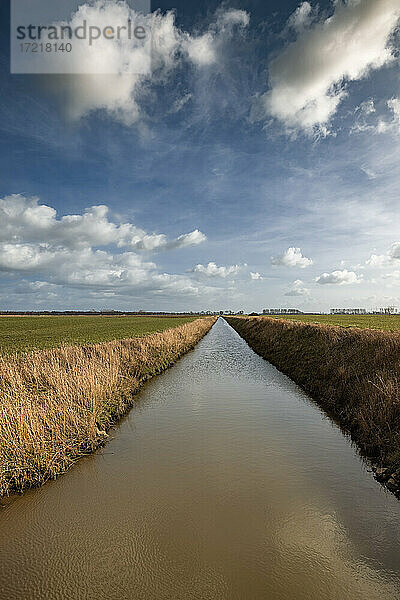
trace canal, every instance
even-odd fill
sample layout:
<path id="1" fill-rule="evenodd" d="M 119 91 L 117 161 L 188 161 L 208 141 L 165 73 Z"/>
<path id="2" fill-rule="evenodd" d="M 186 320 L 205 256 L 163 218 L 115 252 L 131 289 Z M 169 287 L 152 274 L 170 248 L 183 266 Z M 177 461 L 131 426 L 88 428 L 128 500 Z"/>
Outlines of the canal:
<path id="1" fill-rule="evenodd" d="M 400 599 L 400 503 L 376 482 L 351 442 L 294 383 L 254 353 L 225 321 L 220 318 L 209 334 L 175 366 L 146 385 L 129 415 L 111 433 L 109 443 L 99 452 L 80 461 L 67 474 L 39 489 L 3 500 L 0 512 L 0 600 L 87 600 L 345 600 Z"/>

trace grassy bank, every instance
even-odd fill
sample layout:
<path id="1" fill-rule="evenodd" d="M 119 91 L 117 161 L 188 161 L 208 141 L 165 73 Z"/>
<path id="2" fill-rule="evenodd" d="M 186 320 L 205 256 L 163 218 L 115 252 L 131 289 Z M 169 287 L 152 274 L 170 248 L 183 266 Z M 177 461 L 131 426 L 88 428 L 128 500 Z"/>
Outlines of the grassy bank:
<path id="1" fill-rule="evenodd" d="M 67 469 L 81 456 L 91 452 L 104 442 L 107 437 L 107 431 L 133 404 L 135 394 L 144 381 L 166 369 L 198 342 L 210 330 L 215 318 L 203 318 L 146 337 L 107 342 L 88 346 L 73 346 L 0 357 L 0 495 L 38 485 L 56 477 Z"/>
<path id="2" fill-rule="evenodd" d="M 95 343 L 142 336 L 151 333 L 163 331 L 172 327 L 193 321 L 195 317 L 134 316 L 99 316 L 61 315 L 57 316 L 0 316 L 0 354 L 58 347 L 62 345 L 73 345 Z"/>
<path id="3" fill-rule="evenodd" d="M 289 376 L 312 396 L 343 428 L 349 432 L 363 454 L 371 458 L 378 469 L 375 475 L 393 491 L 400 491 L 400 334 L 366 329 L 346 328 L 259 317 L 247 318 L 230 317 L 226 319 L 255 351 Z"/>
<path id="4" fill-rule="evenodd" d="M 352 327 L 383 330 L 387 331 L 400 332 L 400 315 L 281 315 L 278 317 L 273 316 L 270 318 L 275 318 L 306 323 L 314 323 L 326 325 L 333 325 L 343 327 Z"/>

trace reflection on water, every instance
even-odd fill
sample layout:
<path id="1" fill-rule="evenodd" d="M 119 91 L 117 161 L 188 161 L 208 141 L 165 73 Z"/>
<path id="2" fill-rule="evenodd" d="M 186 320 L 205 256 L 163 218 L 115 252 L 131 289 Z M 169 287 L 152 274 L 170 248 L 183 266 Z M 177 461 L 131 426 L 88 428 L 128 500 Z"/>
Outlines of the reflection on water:
<path id="1" fill-rule="evenodd" d="M 173 368 L 147 385 L 140 396 L 140 401 L 113 435 L 113 440 L 99 453 L 80 462 L 62 478 L 24 496 L 6 500 L 0 514 L 0 599 L 5 599 L 232 600 L 400 599 L 400 502 L 379 487 L 344 436 L 293 383 L 254 353 L 221 318 L 207 337 Z"/>

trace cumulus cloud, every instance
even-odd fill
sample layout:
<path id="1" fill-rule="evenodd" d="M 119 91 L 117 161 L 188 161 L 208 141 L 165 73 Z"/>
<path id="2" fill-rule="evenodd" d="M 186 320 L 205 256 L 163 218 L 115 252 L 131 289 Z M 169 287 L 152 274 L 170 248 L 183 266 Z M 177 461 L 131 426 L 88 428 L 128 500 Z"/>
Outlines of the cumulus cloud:
<path id="1" fill-rule="evenodd" d="M 370 257 L 365 263 L 367 266 L 379 268 L 386 267 L 394 265 L 399 264 L 400 258 L 400 242 L 394 242 L 389 249 L 386 254 L 379 255 L 373 253 Z"/>
<path id="2" fill-rule="evenodd" d="M 75 74 L 62 75 L 55 80 L 48 78 L 48 87 L 61 99 L 67 116 L 74 121 L 96 110 L 104 110 L 112 117 L 128 125 L 135 123 L 141 117 L 141 103 L 150 82 L 161 84 L 167 81 L 176 67 L 184 61 L 196 68 L 208 67 L 222 59 L 221 47 L 233 34 L 235 27 L 246 27 L 250 18 L 245 11 L 229 9 L 219 12 L 215 20 L 203 34 L 194 35 L 183 31 L 176 26 L 174 12 L 170 11 L 164 14 L 159 11 L 145 15 L 138 14 L 123 0 L 98 0 L 93 3 L 82 4 L 72 16 L 68 25 L 75 28 L 85 21 L 102 29 L 107 25 L 117 30 L 119 25 L 127 23 L 128 19 L 150 32 L 145 41 L 139 44 L 137 40 L 124 37 L 118 40 L 98 38 L 89 49 L 86 42 L 79 43 L 74 40 L 73 56 L 68 59 L 74 62 Z M 54 62 L 53 71 L 62 73 L 62 65 L 57 63 L 65 59 L 55 53 L 51 58 Z"/>
<path id="3" fill-rule="evenodd" d="M 195 64 L 199 66 L 211 65 L 216 60 L 215 49 L 213 41 L 213 37 L 211 33 L 207 32 L 207 33 L 197 38 L 193 39 L 188 34 L 185 46 L 189 59 Z"/>
<path id="4" fill-rule="evenodd" d="M 75 215 L 66 215 L 58 219 L 56 211 L 52 207 L 39 204 L 38 198 L 27 198 L 21 195 L 16 194 L 0 199 L 0 242 L 8 246 L 13 245 L 22 254 L 27 243 L 34 244 L 35 252 L 42 254 L 48 253 L 49 249 L 77 249 L 90 246 L 103 246 L 114 244 L 121 248 L 125 247 L 135 250 L 146 250 L 150 251 L 182 248 L 199 244 L 206 240 L 206 236 L 197 229 L 189 233 L 184 234 L 173 240 L 168 240 L 164 234 L 150 234 L 130 223 L 117 224 L 110 221 L 108 214 L 110 209 L 104 205 L 94 206 L 85 210 L 83 214 Z"/>
<path id="5" fill-rule="evenodd" d="M 258 281 L 263 280 L 263 279 L 262 275 L 258 272 L 250 272 L 250 276 L 252 280 L 256 280 Z"/>
<path id="6" fill-rule="evenodd" d="M 150 234 L 130 223 L 116 224 L 109 219 L 108 206 L 95 206 L 78 215 L 66 215 L 60 218 L 52 207 L 39 204 L 38 198 L 26 198 L 20 195 L 13 195 L 0 199 L 0 270 L 10 274 L 41 275 L 43 284 L 65 285 L 80 287 L 122 290 L 142 289 L 161 294 L 173 289 L 175 293 L 199 293 L 199 287 L 185 276 L 160 273 L 155 263 L 143 257 L 143 251 L 164 251 L 196 245 L 205 241 L 205 235 L 198 230 L 180 236 L 173 240 L 168 240 L 164 234 Z"/>
<path id="7" fill-rule="evenodd" d="M 165 247 L 168 249 L 189 247 L 197 245 L 202 243 L 206 241 L 206 236 L 200 231 L 196 229 L 190 233 L 181 235 L 177 239 L 167 243 Z"/>
<path id="8" fill-rule="evenodd" d="M 215 262 L 210 262 L 206 265 L 198 264 L 192 269 L 192 272 L 199 275 L 208 277 L 213 278 L 220 278 L 224 279 L 231 275 L 237 275 L 242 268 L 240 265 L 224 266 L 217 266 Z"/>
<path id="9" fill-rule="evenodd" d="M 305 268 L 313 264 L 312 259 L 303 256 L 300 248 L 290 247 L 284 253 L 280 255 L 275 257 L 271 257 L 271 264 L 275 266 L 281 266 L 294 267 Z"/>
<path id="10" fill-rule="evenodd" d="M 323 285 L 326 284 L 330 284 L 343 285 L 359 283 L 362 281 L 363 275 L 357 275 L 354 271 L 342 270 L 343 271 L 338 270 L 330 273 L 324 273 L 315 279 L 316 283 Z"/>
<path id="11" fill-rule="evenodd" d="M 304 288 L 304 284 L 302 280 L 295 280 L 292 285 L 290 289 L 285 293 L 285 296 L 292 297 L 296 297 L 307 296 L 310 294 L 310 290 L 305 287 Z"/>
<path id="12" fill-rule="evenodd" d="M 376 268 L 384 267 L 391 264 L 391 260 L 389 254 L 383 255 L 371 254 L 370 258 L 365 262 L 366 265 L 370 267 L 378 267 Z"/>
<path id="13" fill-rule="evenodd" d="M 302 130 L 310 133 L 318 129 L 323 135 L 328 132 L 329 123 L 346 93 L 346 82 L 356 81 L 366 77 L 372 70 L 380 68 L 394 60 L 393 50 L 389 45 L 390 36 L 396 27 L 400 16 L 400 6 L 398 0 L 339 0 L 334 3 L 334 13 L 328 18 L 323 18 L 310 24 L 311 7 L 308 2 L 303 3 L 292 17 L 290 22 L 298 32 L 297 39 L 289 44 L 269 65 L 270 90 L 257 100 L 253 113 L 254 118 L 272 117 L 278 119 L 289 130 Z"/>

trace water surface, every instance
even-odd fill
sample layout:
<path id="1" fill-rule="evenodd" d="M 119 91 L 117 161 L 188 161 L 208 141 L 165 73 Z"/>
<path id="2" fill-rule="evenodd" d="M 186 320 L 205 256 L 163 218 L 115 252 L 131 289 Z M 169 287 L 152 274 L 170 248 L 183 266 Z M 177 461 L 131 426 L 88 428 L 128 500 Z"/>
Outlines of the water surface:
<path id="1" fill-rule="evenodd" d="M 193 351 L 143 389 L 135 408 L 112 434 L 112 439 L 102 451 L 82 461 L 58 480 L 23 496 L 4 500 L 0 515 L 0 600 L 105 599 L 128 600 L 349 600 L 400 599 L 400 503 L 376 483 L 348 440 L 293 382 L 255 354 L 222 318 Z"/>

